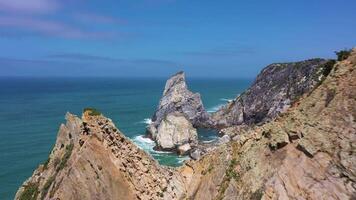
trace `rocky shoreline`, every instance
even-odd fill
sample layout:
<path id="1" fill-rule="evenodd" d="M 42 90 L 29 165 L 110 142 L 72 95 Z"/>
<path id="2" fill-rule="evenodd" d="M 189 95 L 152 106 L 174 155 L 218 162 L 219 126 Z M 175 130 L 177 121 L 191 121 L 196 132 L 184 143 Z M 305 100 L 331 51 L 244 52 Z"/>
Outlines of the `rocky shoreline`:
<path id="1" fill-rule="evenodd" d="M 85 109 L 81 118 L 68 113 L 66 117 L 67 122 L 60 127 L 55 145 L 47 161 L 36 169 L 31 177 L 23 183 L 16 195 L 15 200 L 25 200 L 54 199 L 58 200 L 75 199 L 205 199 L 265 199 L 356 199 L 356 134 L 356 48 L 347 56 L 335 63 L 327 60 L 315 59 L 296 63 L 274 64 L 264 69 L 250 88 L 211 117 L 206 115 L 199 95 L 188 91 L 185 81 L 184 73 L 179 73 L 168 80 L 161 100 L 148 131 L 158 144 L 164 147 L 173 145 L 175 151 L 187 144 L 192 145 L 189 155 L 197 160 L 187 160 L 182 167 L 175 168 L 162 166 L 148 154 L 139 148 L 121 133 L 112 121 L 94 109 Z M 194 130 L 199 127 L 209 127 L 219 129 L 224 136 L 215 143 L 205 144 L 197 142 Z M 178 129 L 184 131 L 182 137 L 176 135 Z"/>

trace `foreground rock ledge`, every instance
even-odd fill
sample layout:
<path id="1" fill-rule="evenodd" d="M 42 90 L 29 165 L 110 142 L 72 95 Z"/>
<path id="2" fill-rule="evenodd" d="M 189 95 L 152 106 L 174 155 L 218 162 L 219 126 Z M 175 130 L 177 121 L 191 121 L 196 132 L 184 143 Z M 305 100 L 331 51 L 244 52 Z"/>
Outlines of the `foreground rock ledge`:
<path id="1" fill-rule="evenodd" d="M 159 166 L 157 162 L 146 153 L 140 149 L 122 134 L 115 126 L 111 120 L 101 115 L 92 115 L 90 111 L 86 111 L 81 119 L 69 113 L 65 116 L 67 121 L 65 125 L 61 125 L 58 134 L 56 143 L 46 163 L 39 166 L 28 180 L 21 186 L 16 195 L 15 199 L 59 199 L 63 200 L 76 199 L 176 199 L 185 192 L 183 181 L 180 174 L 170 168 Z"/>

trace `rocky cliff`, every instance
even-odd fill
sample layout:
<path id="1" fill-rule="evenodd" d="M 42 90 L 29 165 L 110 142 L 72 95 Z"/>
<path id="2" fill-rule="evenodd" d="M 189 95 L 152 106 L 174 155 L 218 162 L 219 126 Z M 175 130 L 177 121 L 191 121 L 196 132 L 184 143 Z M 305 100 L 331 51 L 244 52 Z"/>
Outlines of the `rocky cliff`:
<path id="1" fill-rule="evenodd" d="M 285 113 L 274 120 L 261 126 L 233 126 L 223 130 L 227 134 L 231 135 L 234 139 L 231 143 L 224 145 L 197 161 L 189 161 L 180 171 L 185 175 L 188 186 L 187 196 L 192 199 L 339 199 L 356 199 L 356 193 L 356 99 L 356 49 L 354 49 L 350 57 L 346 60 L 337 63 L 323 82 L 310 93 L 302 97 Z"/>
<path id="2" fill-rule="evenodd" d="M 273 119 L 280 113 L 284 112 L 300 97 L 304 94 L 309 92 L 323 81 L 325 77 L 329 72 L 334 63 L 332 60 L 316 59 L 306 60 L 306 61 L 287 63 L 282 63 L 272 64 L 263 69 L 250 88 L 240 95 L 234 100 L 213 114 L 213 119 L 215 122 L 215 126 L 219 128 L 233 125 L 261 123 Z"/>
<path id="3" fill-rule="evenodd" d="M 234 140 L 223 144 L 196 161 L 190 160 L 181 167 L 175 169 L 161 166 L 147 154 L 138 148 L 119 131 L 110 120 L 95 112 L 87 110 L 81 119 L 70 114 L 67 115 L 67 124 L 61 126 L 56 143 L 47 162 L 39 167 L 34 173 L 19 189 L 15 199 L 184 199 L 223 199 L 227 200 L 240 199 L 356 199 L 356 48 L 347 59 L 336 63 L 332 68 L 328 76 L 308 93 L 303 95 L 284 113 L 279 115 L 275 119 L 261 125 L 255 124 L 248 126 L 231 126 L 222 130 Z"/>
<path id="4" fill-rule="evenodd" d="M 195 128 L 200 127 L 206 127 L 210 125 L 210 116 L 205 110 L 200 97 L 200 93 L 192 93 L 188 88 L 185 80 L 185 76 L 184 72 L 179 72 L 167 80 L 163 94 L 161 98 L 157 109 L 152 118 L 152 123 L 147 128 L 148 134 L 156 141 L 158 148 L 165 149 L 172 149 L 191 142 L 195 143 L 197 137 Z M 184 129 L 188 131 L 179 131 Z M 179 113 L 180 117 L 176 117 Z M 169 130 L 168 128 L 169 123 Z"/>
<path id="5" fill-rule="evenodd" d="M 169 168 L 160 166 L 153 158 L 140 149 L 122 134 L 115 126 L 112 121 L 97 112 L 90 110 L 85 111 L 81 119 L 69 113 L 66 116 L 67 121 L 65 125 L 61 125 L 58 134 L 56 143 L 47 161 L 36 169 L 32 176 L 21 186 L 16 195 L 15 199 L 21 200 L 52 199 L 60 200 L 81 199 L 176 199 L 184 193 L 184 187 L 182 179 L 179 173 Z"/>

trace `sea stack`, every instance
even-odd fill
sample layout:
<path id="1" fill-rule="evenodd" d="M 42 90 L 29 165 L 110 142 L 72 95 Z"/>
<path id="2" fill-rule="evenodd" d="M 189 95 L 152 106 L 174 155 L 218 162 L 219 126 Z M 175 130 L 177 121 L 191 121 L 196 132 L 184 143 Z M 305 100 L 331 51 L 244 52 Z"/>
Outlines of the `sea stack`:
<path id="1" fill-rule="evenodd" d="M 196 128 L 203 127 L 208 127 L 210 123 L 210 116 L 205 110 L 199 93 L 194 93 L 189 90 L 186 83 L 184 72 L 178 72 L 167 80 L 164 90 L 157 109 L 152 118 L 152 123 L 147 128 L 147 133 L 157 144 L 157 148 L 164 150 L 172 150 L 176 149 L 180 146 L 188 143 L 192 144 L 197 142 L 197 135 Z"/>

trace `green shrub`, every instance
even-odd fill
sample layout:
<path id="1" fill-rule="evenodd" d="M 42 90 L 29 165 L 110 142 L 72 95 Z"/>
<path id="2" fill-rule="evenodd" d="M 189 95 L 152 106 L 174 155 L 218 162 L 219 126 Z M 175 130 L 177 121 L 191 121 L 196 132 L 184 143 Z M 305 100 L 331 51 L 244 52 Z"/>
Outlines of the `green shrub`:
<path id="1" fill-rule="evenodd" d="M 345 50 L 335 51 L 336 56 L 337 54 L 337 59 L 338 61 L 342 61 L 346 59 L 350 56 L 352 50 L 350 49 L 343 49 Z"/>
<path id="2" fill-rule="evenodd" d="M 74 145 L 72 142 L 71 144 L 67 145 L 65 150 L 65 154 L 64 154 L 62 159 L 60 163 L 59 164 L 58 168 L 56 170 L 57 172 L 61 170 L 65 167 L 67 162 L 71 155 Z"/>
<path id="3" fill-rule="evenodd" d="M 330 60 L 324 64 L 322 73 L 325 77 L 329 75 L 329 74 L 333 68 L 336 62 L 335 60 Z"/>
<path id="4" fill-rule="evenodd" d="M 56 176 L 55 174 L 54 176 L 52 176 L 47 180 L 42 189 L 42 192 L 41 199 L 44 199 L 47 194 L 50 187 L 54 181 Z"/>
<path id="5" fill-rule="evenodd" d="M 38 186 L 38 184 L 36 183 L 29 183 L 28 185 L 24 186 L 24 190 L 21 194 L 19 198 L 19 200 L 36 200 L 39 193 Z"/>
<path id="6" fill-rule="evenodd" d="M 50 161 L 50 157 L 48 157 L 46 161 L 43 163 L 44 169 L 47 169 L 48 167 L 48 165 Z"/>
<path id="7" fill-rule="evenodd" d="M 84 108 L 84 112 L 89 112 L 89 115 L 92 116 L 97 116 L 101 115 L 101 112 L 98 110 L 94 108 L 88 107 L 89 108 Z"/>

